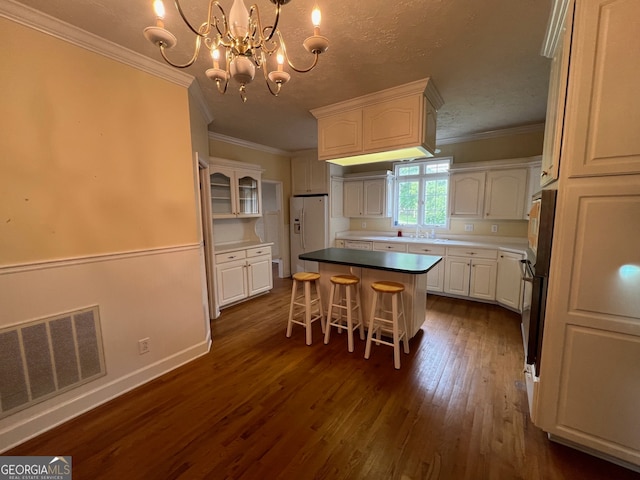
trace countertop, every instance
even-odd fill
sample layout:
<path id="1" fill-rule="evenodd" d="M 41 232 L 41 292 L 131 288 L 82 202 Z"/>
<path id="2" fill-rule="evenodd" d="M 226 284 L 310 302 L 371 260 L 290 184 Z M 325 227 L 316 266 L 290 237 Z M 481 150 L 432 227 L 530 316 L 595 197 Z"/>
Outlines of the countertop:
<path id="1" fill-rule="evenodd" d="M 477 238 L 455 236 L 431 239 L 423 237 L 416 237 L 405 235 L 401 237 L 396 236 L 392 236 L 392 232 L 372 232 L 350 231 L 348 232 L 341 232 L 336 235 L 336 240 L 354 240 L 391 243 L 416 244 L 448 246 L 462 246 L 497 249 L 517 253 L 525 253 L 527 248 L 527 240 L 507 237 L 491 238 L 480 236 Z"/>
<path id="2" fill-rule="evenodd" d="M 390 252 L 370 251 L 366 251 L 338 248 L 330 248 L 301 254 L 300 253 L 299 258 L 304 260 L 336 264 L 366 268 L 412 274 L 422 274 L 426 273 L 443 259 L 440 256 Z"/>
<path id="3" fill-rule="evenodd" d="M 242 241 L 240 242 L 236 242 L 220 244 L 214 244 L 214 254 L 223 253 L 250 248 L 268 246 L 274 245 L 272 242 L 250 241 Z"/>

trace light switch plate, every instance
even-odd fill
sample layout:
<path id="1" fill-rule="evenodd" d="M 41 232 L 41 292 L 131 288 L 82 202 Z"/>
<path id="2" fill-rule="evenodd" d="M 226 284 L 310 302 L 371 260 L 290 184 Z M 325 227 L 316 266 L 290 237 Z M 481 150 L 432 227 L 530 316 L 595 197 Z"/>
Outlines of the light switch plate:
<path id="1" fill-rule="evenodd" d="M 470 232 L 474 230 L 474 225 L 472 224 L 465 224 L 464 229 L 466 232 Z"/>

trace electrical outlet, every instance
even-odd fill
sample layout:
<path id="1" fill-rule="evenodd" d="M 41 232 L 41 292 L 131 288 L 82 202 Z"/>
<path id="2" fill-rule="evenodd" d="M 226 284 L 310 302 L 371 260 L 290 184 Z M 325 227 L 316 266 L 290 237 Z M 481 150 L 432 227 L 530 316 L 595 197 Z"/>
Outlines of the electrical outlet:
<path id="1" fill-rule="evenodd" d="M 150 352 L 150 339 L 151 338 L 148 337 L 141 339 L 138 342 L 138 344 L 139 354 L 142 355 Z"/>
<path id="2" fill-rule="evenodd" d="M 361 221 L 361 228 L 365 229 L 367 224 L 365 224 L 367 223 L 363 221 L 362 223 Z"/>
<path id="3" fill-rule="evenodd" d="M 466 232 L 470 232 L 474 230 L 474 225 L 472 224 L 466 224 L 464 225 L 464 229 Z"/>
<path id="4" fill-rule="evenodd" d="M 492 224 L 491 227 L 491 232 L 493 233 L 497 233 L 498 231 L 498 225 L 496 224 Z"/>

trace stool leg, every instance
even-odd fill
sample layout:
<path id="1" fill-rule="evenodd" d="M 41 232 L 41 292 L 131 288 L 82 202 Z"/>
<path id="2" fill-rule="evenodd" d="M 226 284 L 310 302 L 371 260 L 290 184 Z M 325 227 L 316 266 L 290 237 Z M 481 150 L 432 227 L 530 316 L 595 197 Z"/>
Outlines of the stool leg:
<path id="1" fill-rule="evenodd" d="M 392 307 L 393 329 L 393 338 L 394 360 L 394 365 L 396 369 L 400 369 L 400 354 L 399 345 L 398 310 L 398 294 L 394 293 L 392 296 Z"/>
<path id="2" fill-rule="evenodd" d="M 364 326 L 364 322 L 363 317 L 360 290 L 357 286 L 356 288 L 356 298 L 358 314 L 359 330 L 360 338 L 361 340 L 365 340 Z"/>
<path id="3" fill-rule="evenodd" d="M 316 294 L 317 292 L 318 301 L 318 305 L 322 332 L 325 333 L 326 329 L 326 320 L 325 318 L 323 306 L 319 280 L 315 280 Z"/>
<path id="4" fill-rule="evenodd" d="M 347 324 L 348 348 L 348 352 L 353 352 L 354 348 L 353 333 L 352 308 L 352 293 L 351 286 L 347 284 L 346 288 Z"/>
<path id="5" fill-rule="evenodd" d="M 291 337 L 292 329 L 292 323 L 294 308 L 294 304 L 296 293 L 297 286 L 297 282 L 294 278 L 293 282 L 291 298 L 287 328 L 286 333 L 286 337 Z"/>
<path id="6" fill-rule="evenodd" d="M 404 343 L 404 351 L 407 355 L 409 352 L 409 346 L 408 335 L 407 322 L 404 308 L 403 293 L 400 293 L 400 298 L 402 310 L 402 315 L 404 330 L 403 345 Z"/>
<path id="7" fill-rule="evenodd" d="M 369 359 L 371 348 L 372 337 L 374 329 L 375 319 L 375 314 L 377 299 L 377 292 L 374 292 L 373 296 L 372 305 L 369 323 L 368 327 L 368 331 L 364 359 Z"/>
<path id="8" fill-rule="evenodd" d="M 305 281 L 304 283 L 305 311 L 306 340 L 306 345 L 311 345 L 312 341 L 311 318 L 311 282 Z"/>
<path id="9" fill-rule="evenodd" d="M 325 330 L 324 343 L 327 344 L 329 343 L 331 326 L 333 311 L 333 305 L 335 294 L 335 286 L 332 282 L 330 292 L 329 303 L 327 317 L 327 321 Z"/>

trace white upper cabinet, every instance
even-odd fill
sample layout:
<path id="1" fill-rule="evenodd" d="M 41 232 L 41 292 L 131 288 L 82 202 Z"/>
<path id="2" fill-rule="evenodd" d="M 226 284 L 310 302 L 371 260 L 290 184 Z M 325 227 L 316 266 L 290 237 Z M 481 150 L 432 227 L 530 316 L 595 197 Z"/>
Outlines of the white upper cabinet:
<path id="1" fill-rule="evenodd" d="M 455 217 L 480 217 L 483 215 L 485 182 L 486 172 L 475 172 L 452 173 L 450 177 L 450 216 Z"/>
<path id="2" fill-rule="evenodd" d="M 328 165 L 324 162 L 318 160 L 315 151 L 291 158 L 291 167 L 292 189 L 293 195 L 329 194 L 328 169 Z"/>
<path id="3" fill-rule="evenodd" d="M 437 110 L 443 105 L 443 100 L 430 78 L 421 80 L 335 104 L 315 109 L 311 112 L 318 120 L 318 156 L 321 161 L 401 149 L 413 149 L 416 155 L 432 155 L 435 149 L 436 119 Z"/>
<path id="4" fill-rule="evenodd" d="M 523 218 L 527 191 L 527 168 L 517 169 L 497 170 L 487 172 L 485 191 L 484 214 L 485 219 L 499 219 L 504 220 L 511 219 L 518 220 Z"/>
<path id="5" fill-rule="evenodd" d="M 259 217 L 262 215 L 261 202 L 261 171 L 260 166 L 229 161 L 223 159 L 211 158 L 209 167 L 210 173 L 211 205 L 213 218 Z"/>
<path id="6" fill-rule="evenodd" d="M 530 204 L 531 190 L 538 191 L 538 178 L 529 180 L 530 174 L 536 175 L 540 164 L 540 156 L 535 157 L 487 162 L 475 162 L 452 169 L 450 176 L 449 212 L 451 217 L 468 218 L 483 218 L 489 220 L 517 220 L 526 219 L 527 209 Z"/>
<path id="7" fill-rule="evenodd" d="M 343 189 L 344 199 L 343 203 L 344 217 L 387 217 L 392 214 L 391 201 L 393 176 L 388 172 L 383 174 L 364 177 L 358 177 L 348 176 L 344 178 Z"/>

